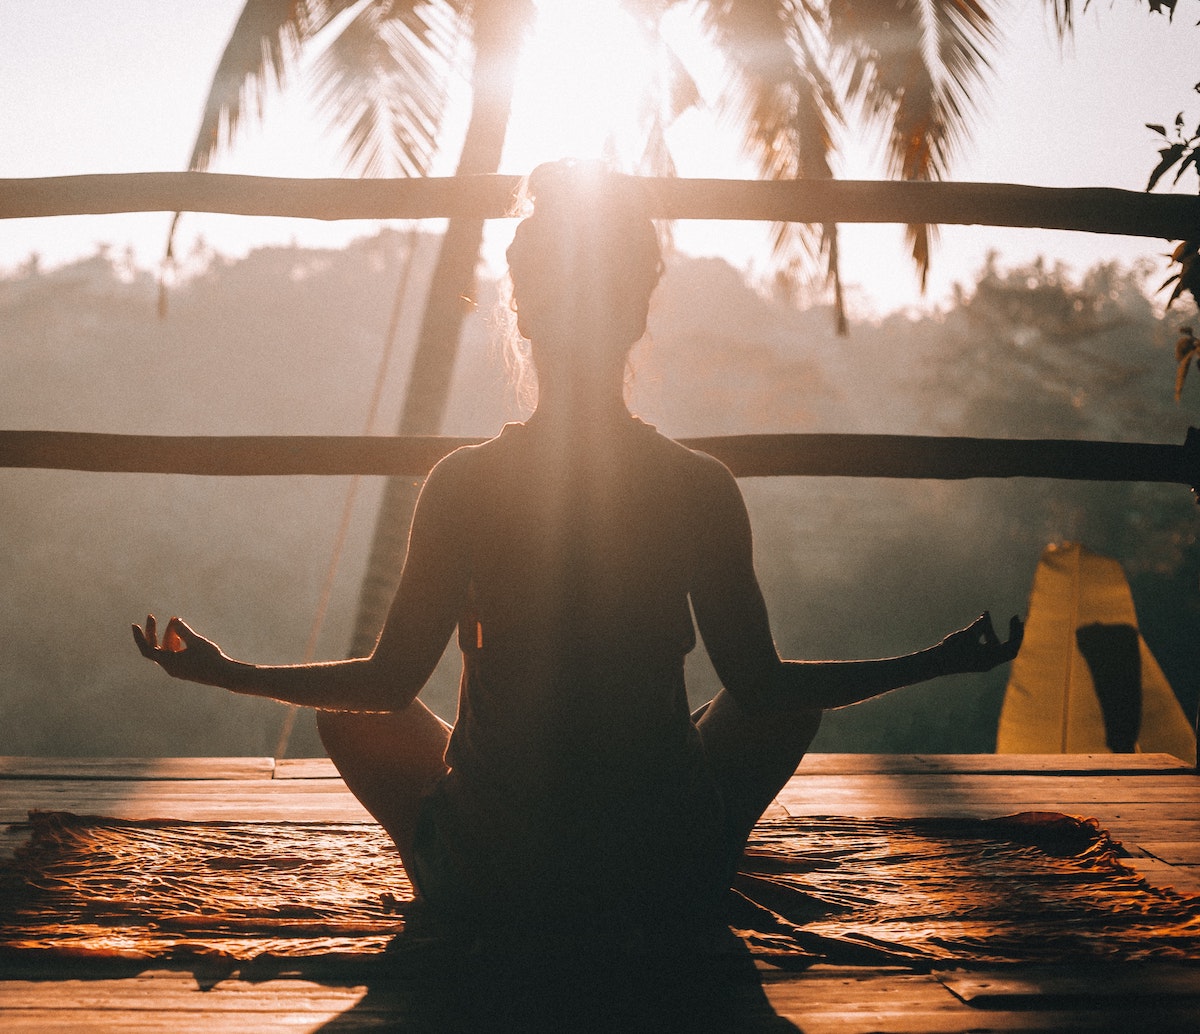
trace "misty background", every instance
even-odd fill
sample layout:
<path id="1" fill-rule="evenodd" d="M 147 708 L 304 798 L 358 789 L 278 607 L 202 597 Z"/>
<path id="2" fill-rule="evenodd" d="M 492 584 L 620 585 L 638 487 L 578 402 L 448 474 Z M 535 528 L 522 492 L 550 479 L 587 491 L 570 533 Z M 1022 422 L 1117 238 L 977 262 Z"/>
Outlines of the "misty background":
<path id="1" fill-rule="evenodd" d="M 1078 277 L 1044 264 L 1008 269 L 991 260 L 938 312 L 859 322 L 841 339 L 826 308 L 799 309 L 721 260 L 675 256 L 654 301 L 649 339 L 633 354 L 632 409 L 671 436 L 771 432 L 841 432 L 1080 438 L 1181 443 L 1200 403 L 1200 375 L 1174 404 L 1174 339 L 1197 315 L 1186 306 L 1163 313 L 1146 269 L 1101 265 Z M 222 478 L 4 469 L 0 479 L 0 755 L 269 755 L 276 746 L 286 707 L 170 680 L 136 653 L 128 627 L 149 613 L 181 616 L 237 658 L 268 663 L 299 662 L 310 635 L 351 479 L 307 477 Z M 232 261 L 198 246 L 161 322 L 155 315 L 157 283 L 128 256 L 102 248 L 89 259 L 46 271 L 33 259 L 0 280 L 0 427 L 146 434 L 362 434 L 397 283 L 410 260 L 404 312 L 374 433 L 390 433 L 396 422 L 436 239 L 387 229 L 338 251 L 271 246 Z M 950 482 L 830 478 L 742 479 L 755 533 L 756 561 L 782 655 L 807 658 L 883 656 L 925 646 L 989 608 L 999 625 L 1024 610 L 1039 552 L 1049 541 L 1074 540 L 1121 561 L 1130 579 L 1143 633 L 1190 716 L 1199 695 L 1200 554 L 1196 504 L 1182 487 L 1027 480 Z M 815 751 L 972 752 L 992 750 L 1007 669 L 913 688 L 827 716 Z M 521 415 L 494 341 L 495 285 L 483 284 L 461 346 L 446 434 L 490 435 Z M 362 480 L 315 657 L 345 657 L 383 478 Z M 422 698 L 449 721 L 454 717 L 459 662 L 453 644 Z M 715 678 L 699 646 L 688 662 L 694 703 L 716 692 Z M 321 754 L 310 715 L 302 712 L 288 754 Z"/>

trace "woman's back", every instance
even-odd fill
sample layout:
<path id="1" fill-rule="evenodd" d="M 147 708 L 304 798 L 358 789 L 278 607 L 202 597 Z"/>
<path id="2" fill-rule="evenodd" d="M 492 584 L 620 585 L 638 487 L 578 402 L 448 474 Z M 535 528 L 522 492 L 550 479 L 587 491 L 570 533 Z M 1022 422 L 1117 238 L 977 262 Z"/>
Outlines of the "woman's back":
<path id="1" fill-rule="evenodd" d="M 492 853 L 505 869 L 527 872 L 549 862 L 572 869 L 594 889 L 605 877 L 631 886 L 662 865 L 680 882 L 679 858 L 719 835 L 719 804 L 704 771 L 698 735 L 689 715 L 683 677 L 684 656 L 696 643 L 688 597 L 706 535 L 705 484 L 728 474 L 713 461 L 672 443 L 638 420 L 630 419 L 573 442 L 549 437 L 537 424 L 508 426 L 493 442 L 457 453 L 431 481 L 425 502 L 446 514 L 456 541 L 444 545 L 465 551 L 470 584 L 458 631 L 464 662 L 458 717 L 446 757 L 451 773 L 437 806 L 443 834 L 469 854 L 468 841 Z"/>

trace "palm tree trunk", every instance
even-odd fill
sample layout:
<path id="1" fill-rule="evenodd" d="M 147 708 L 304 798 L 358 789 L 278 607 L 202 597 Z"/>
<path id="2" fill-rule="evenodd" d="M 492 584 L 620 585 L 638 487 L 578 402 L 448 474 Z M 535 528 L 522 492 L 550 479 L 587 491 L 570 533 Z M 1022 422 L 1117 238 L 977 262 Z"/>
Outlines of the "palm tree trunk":
<path id="1" fill-rule="evenodd" d="M 443 238 L 433 274 L 397 434 L 435 434 L 440 430 L 449 395 L 463 320 L 475 292 L 476 272 L 485 221 L 475 218 L 450 218 Z M 473 27 L 475 51 L 472 110 L 455 175 L 496 173 L 501 159 L 511 108 L 520 39 L 534 12 L 530 0 L 477 4 Z M 377 519 L 369 558 L 361 589 L 349 655 L 363 656 L 372 650 L 396 588 L 407 545 L 407 534 L 418 489 L 411 478 L 392 477 L 388 480 Z"/>

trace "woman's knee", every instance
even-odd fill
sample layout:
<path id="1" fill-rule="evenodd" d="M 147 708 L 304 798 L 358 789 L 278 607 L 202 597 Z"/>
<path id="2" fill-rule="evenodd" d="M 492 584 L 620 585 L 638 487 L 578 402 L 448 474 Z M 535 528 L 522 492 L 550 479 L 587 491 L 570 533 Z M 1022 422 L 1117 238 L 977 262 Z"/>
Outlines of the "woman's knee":
<path id="1" fill-rule="evenodd" d="M 740 753 L 757 748 L 792 750 L 805 750 L 817 733 L 824 713 L 819 709 L 744 706 L 727 691 L 723 691 L 696 713 L 697 725 L 707 746 L 720 752 L 727 750 Z"/>
<path id="2" fill-rule="evenodd" d="M 359 755 L 372 752 L 381 736 L 379 729 L 374 729 L 368 719 L 375 716 L 347 712 L 317 711 L 317 728 L 322 743 L 330 757 L 336 761 L 348 755 Z"/>
<path id="3" fill-rule="evenodd" d="M 332 758 L 348 754 L 364 758 L 373 758 L 385 764 L 416 762 L 421 765 L 440 766 L 449 738 L 450 728 L 422 704 L 415 702 L 402 711 L 382 713 L 365 713 L 326 711 L 317 712 L 317 726 L 322 742 Z"/>

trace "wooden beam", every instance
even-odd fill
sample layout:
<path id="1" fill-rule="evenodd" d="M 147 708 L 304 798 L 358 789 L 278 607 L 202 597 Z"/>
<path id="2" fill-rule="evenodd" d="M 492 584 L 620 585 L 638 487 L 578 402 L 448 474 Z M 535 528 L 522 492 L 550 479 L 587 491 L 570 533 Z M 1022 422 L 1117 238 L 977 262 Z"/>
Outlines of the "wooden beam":
<path id="1" fill-rule="evenodd" d="M 486 218 L 503 216 L 510 207 L 519 176 L 467 176 L 455 178 L 347 179 L 301 179 L 193 172 L 78 175 L 27 179 L 0 179 L 0 219 L 70 215 L 162 211 L 210 212 L 251 216 L 275 216 L 322 220 L 443 218 L 452 215 Z"/>
<path id="2" fill-rule="evenodd" d="M 1100 188 L 1049 188 L 1013 184 L 811 180 L 773 181 L 629 178 L 648 194 L 653 211 L 663 218 L 854 223 L 917 223 L 1033 227 L 1170 239 L 1200 236 L 1200 197 Z M 292 179 L 192 172 L 87 175 L 0 180 L 0 219 L 152 211 L 195 211 L 326 220 L 351 219 L 419 219 L 464 216 L 492 218 L 508 215 L 518 176 L 469 176 L 450 178 L 356 179 Z"/>
<path id="3" fill-rule="evenodd" d="M 484 440 L 428 436 L 398 437 L 366 436 L 162 436 L 50 431 L 0 431 L 0 467 L 24 467 L 100 472 L 179 474 L 225 476 L 326 475 L 400 475 L 425 476 L 437 461 L 457 447 Z"/>
<path id="4" fill-rule="evenodd" d="M 1032 477 L 1074 480 L 1167 482 L 1195 486 L 1200 479 L 1200 435 L 1193 429 L 1183 445 L 1081 441 L 843 434 L 762 434 L 683 439 L 684 444 L 722 459 L 738 477 L 779 476 L 829 476 L 943 479 Z M 0 467 L 58 469 L 81 471 L 236 476 L 318 475 L 425 475 L 440 458 L 458 447 L 483 439 L 422 436 L 152 436 L 53 431 L 0 430 Z"/>

